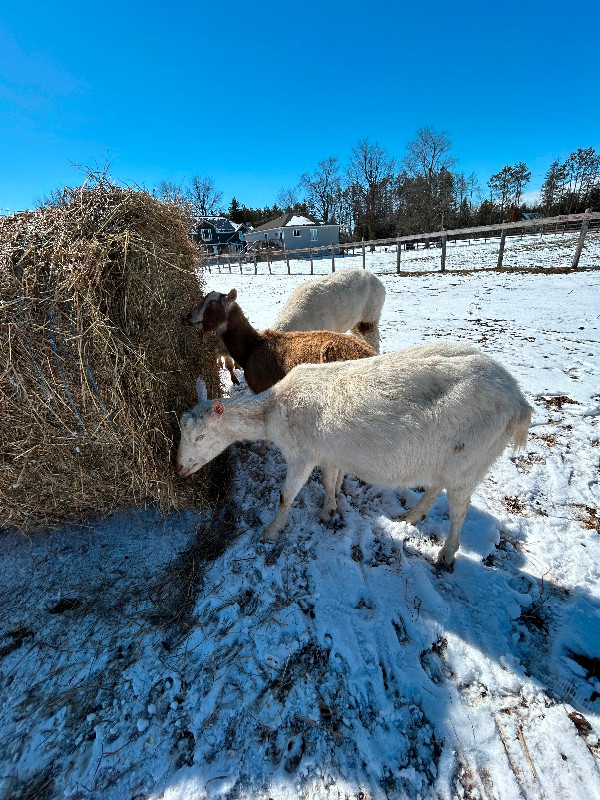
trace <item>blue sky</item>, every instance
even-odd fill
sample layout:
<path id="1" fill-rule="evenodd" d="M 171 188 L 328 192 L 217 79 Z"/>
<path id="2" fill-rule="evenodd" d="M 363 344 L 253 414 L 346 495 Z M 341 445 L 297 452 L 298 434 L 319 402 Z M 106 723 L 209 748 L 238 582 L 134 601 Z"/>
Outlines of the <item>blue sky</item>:
<path id="1" fill-rule="evenodd" d="M 539 188 L 549 163 L 579 147 L 600 147 L 599 59 L 599 15 L 595 1 L 578 4 L 509 2 L 481 3 L 316 2 L 204 3 L 108 2 L 31 1 L 0 6 L 0 209 L 25 209 L 54 188 L 81 183 L 84 174 L 73 165 L 103 165 L 107 157 L 113 178 L 151 188 L 161 179 L 185 184 L 193 174 L 213 177 L 227 205 L 232 196 L 249 206 L 272 205 L 280 189 L 296 185 L 302 171 L 313 170 L 319 161 L 333 155 L 346 163 L 352 148 L 365 136 L 399 159 L 418 128 L 428 125 L 448 132 L 460 171 L 477 173 L 482 184 L 503 166 L 525 160 L 533 174 L 529 189 Z"/>

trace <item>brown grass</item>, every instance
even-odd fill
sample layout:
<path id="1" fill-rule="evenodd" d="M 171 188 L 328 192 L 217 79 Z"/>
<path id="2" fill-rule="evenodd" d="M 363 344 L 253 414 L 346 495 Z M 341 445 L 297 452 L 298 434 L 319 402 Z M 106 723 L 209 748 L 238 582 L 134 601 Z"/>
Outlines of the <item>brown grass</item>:
<path id="1" fill-rule="evenodd" d="M 195 376 L 202 374 L 214 395 L 218 394 L 218 376 L 214 358 L 205 352 L 198 337 L 188 335 L 180 320 L 185 310 L 201 302 L 202 292 L 194 271 L 198 256 L 177 208 L 157 201 L 145 192 L 115 186 L 99 176 L 78 189 L 66 189 L 60 204 L 0 220 L 0 528 L 17 527 L 24 530 L 76 521 L 134 505 L 154 504 L 164 511 L 186 504 L 202 502 L 202 479 L 185 483 L 176 477 L 171 464 L 173 448 L 178 439 L 178 414 L 195 403 Z"/>

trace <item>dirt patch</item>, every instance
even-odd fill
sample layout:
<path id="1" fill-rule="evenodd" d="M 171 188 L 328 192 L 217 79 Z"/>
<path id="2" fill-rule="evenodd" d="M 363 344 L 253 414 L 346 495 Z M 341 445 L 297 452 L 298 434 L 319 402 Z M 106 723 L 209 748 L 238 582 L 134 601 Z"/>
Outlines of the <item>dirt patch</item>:
<path id="1" fill-rule="evenodd" d="M 557 443 L 557 439 L 556 435 L 552 434 L 538 434 L 531 432 L 529 434 L 529 438 L 539 440 L 550 446 L 550 445 L 554 445 Z"/>
<path id="2" fill-rule="evenodd" d="M 528 453 L 523 455 L 515 456 L 511 459 L 518 469 L 524 472 L 529 472 L 535 464 L 542 464 L 546 463 L 546 459 L 542 455 L 535 453 Z"/>
<path id="3" fill-rule="evenodd" d="M 594 530 L 600 535 L 600 518 L 598 515 L 598 510 L 594 507 L 583 505 L 574 506 L 578 512 L 580 521 L 585 529 L 590 530 Z"/>
<path id="4" fill-rule="evenodd" d="M 526 506 L 524 502 L 521 498 L 517 497 L 513 497 L 505 496 L 504 501 L 506 507 L 509 512 L 513 514 L 520 515 L 524 514 Z"/>
<path id="5" fill-rule="evenodd" d="M 585 736 L 592 732 L 592 726 L 584 716 L 578 712 L 576 711 L 567 714 L 575 726 L 577 730 L 580 735 Z"/>
<path id="6" fill-rule="evenodd" d="M 582 405 L 579 401 L 572 399 L 564 395 L 562 396 L 552 396 L 548 397 L 540 396 L 535 398 L 536 402 L 544 403 L 548 409 L 562 410 L 563 405 L 569 404 L 578 405 Z"/>

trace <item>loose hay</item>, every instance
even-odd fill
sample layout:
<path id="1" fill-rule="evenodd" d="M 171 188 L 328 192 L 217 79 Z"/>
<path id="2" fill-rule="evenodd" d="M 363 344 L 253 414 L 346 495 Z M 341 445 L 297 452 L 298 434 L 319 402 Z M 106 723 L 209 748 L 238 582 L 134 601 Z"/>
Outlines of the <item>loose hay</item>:
<path id="1" fill-rule="evenodd" d="M 180 413 L 195 403 L 195 376 L 202 374 L 215 395 L 219 393 L 215 358 L 181 324 L 183 312 L 202 301 L 202 290 L 194 271 L 199 252 L 189 239 L 178 208 L 157 201 L 145 192 L 118 187 L 101 178 L 79 189 L 66 189 L 59 205 L 0 219 L 0 528 L 16 527 L 26 530 L 65 523 L 135 505 L 155 504 L 164 511 L 187 504 L 203 502 L 206 476 L 187 483 L 175 475 L 171 462 Z"/>

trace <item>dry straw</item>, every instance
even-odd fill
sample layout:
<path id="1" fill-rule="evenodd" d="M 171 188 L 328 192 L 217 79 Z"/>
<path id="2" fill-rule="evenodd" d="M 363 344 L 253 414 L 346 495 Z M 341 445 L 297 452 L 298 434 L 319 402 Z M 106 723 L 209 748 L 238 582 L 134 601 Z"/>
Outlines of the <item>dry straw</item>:
<path id="1" fill-rule="evenodd" d="M 214 360 L 193 331 L 188 333 L 181 323 L 183 313 L 199 303 L 203 292 L 194 271 L 198 256 L 177 207 L 159 202 L 144 192 L 116 186 L 102 176 L 89 179 L 84 187 L 66 190 L 55 205 L 0 220 L 0 528 L 16 527 L 25 530 L 71 522 L 134 505 L 154 504 L 164 511 L 192 503 L 202 503 L 207 476 L 186 483 L 175 475 L 172 465 L 180 412 L 195 403 L 195 377 L 201 373 L 216 395 L 219 381 Z"/>

